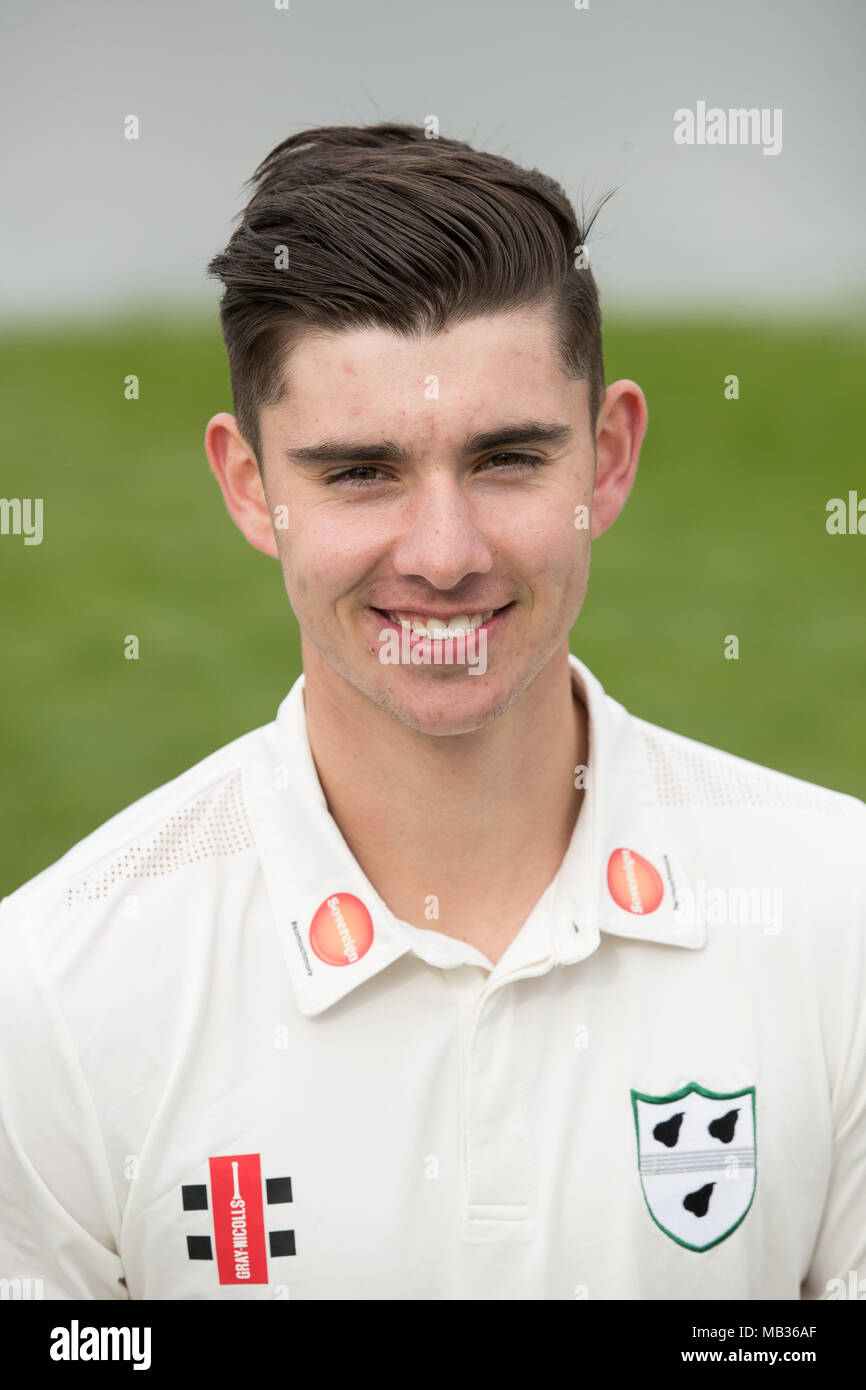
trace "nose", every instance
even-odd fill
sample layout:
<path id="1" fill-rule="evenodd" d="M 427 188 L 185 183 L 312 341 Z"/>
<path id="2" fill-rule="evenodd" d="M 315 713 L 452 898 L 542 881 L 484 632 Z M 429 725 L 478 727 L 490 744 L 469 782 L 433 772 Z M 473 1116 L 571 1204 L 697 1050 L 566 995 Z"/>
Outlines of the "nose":
<path id="1" fill-rule="evenodd" d="M 400 533 L 392 555 L 394 567 L 401 575 L 421 577 L 438 590 L 450 590 L 471 573 L 488 573 L 493 566 L 493 553 L 477 523 L 478 504 L 467 495 L 457 478 L 449 471 L 432 469 L 405 500 L 401 514 Z"/>

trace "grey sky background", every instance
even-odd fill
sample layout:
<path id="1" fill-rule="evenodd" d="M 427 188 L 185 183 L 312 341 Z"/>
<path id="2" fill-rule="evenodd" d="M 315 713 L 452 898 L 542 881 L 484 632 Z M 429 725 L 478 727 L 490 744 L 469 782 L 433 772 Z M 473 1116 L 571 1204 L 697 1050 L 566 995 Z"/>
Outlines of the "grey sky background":
<path id="1" fill-rule="evenodd" d="M 575 201 L 620 186 L 597 222 L 588 250 L 606 309 L 863 315 L 866 298 L 863 246 L 866 20 L 864 0 L 593 0 L 580 12 L 571 0 L 370 0 L 289 0 L 289 10 L 275 10 L 272 0 L 85 0 L 80 6 L 7 0 L 2 19 L 2 241 L 0 315 L 6 323 L 106 313 L 137 305 L 174 313 L 216 306 L 221 286 L 205 277 L 204 264 L 227 241 L 246 196 L 241 185 L 268 151 L 287 135 L 311 125 L 439 118 L 441 132 L 550 173 Z M 673 140 L 674 110 L 701 102 L 720 107 L 782 108 L 782 150 L 773 157 L 758 146 L 677 146 Z M 132 112 L 142 122 L 139 142 L 124 140 L 123 121 Z"/>

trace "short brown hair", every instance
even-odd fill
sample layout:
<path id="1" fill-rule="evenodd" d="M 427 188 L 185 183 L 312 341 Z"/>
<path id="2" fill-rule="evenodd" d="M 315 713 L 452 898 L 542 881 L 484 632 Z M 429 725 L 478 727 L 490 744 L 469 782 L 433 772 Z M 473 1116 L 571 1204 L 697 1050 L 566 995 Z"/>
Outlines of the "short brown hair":
<path id="1" fill-rule="evenodd" d="M 256 187 L 225 250 L 213 257 L 206 271 L 224 283 L 220 312 L 238 428 L 261 466 L 260 409 L 281 403 L 289 389 L 288 356 L 293 345 L 308 331 L 382 327 L 410 336 L 433 332 L 471 317 L 532 304 L 552 309 L 558 350 L 568 376 L 588 380 L 593 433 L 605 388 L 598 290 L 584 256 L 578 256 L 608 192 L 588 219 L 578 220 L 562 188 L 549 177 L 453 139 L 427 138 L 424 127 L 385 123 L 367 127 L 335 126 L 307 129 L 277 144 L 246 183 Z"/>

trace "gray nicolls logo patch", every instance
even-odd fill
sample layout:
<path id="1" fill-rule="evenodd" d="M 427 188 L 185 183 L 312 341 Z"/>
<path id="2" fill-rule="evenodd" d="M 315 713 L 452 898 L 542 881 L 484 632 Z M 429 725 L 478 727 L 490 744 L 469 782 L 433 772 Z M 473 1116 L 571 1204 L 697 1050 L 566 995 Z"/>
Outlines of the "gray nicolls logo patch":
<path id="1" fill-rule="evenodd" d="M 672 1239 L 689 1250 L 704 1251 L 726 1239 L 744 1219 L 750 1207 L 756 1186 L 755 1086 L 733 1093 L 715 1093 L 694 1082 L 667 1096 L 652 1096 L 631 1090 L 637 1142 L 640 1179 L 646 1204 L 655 1223 Z"/>

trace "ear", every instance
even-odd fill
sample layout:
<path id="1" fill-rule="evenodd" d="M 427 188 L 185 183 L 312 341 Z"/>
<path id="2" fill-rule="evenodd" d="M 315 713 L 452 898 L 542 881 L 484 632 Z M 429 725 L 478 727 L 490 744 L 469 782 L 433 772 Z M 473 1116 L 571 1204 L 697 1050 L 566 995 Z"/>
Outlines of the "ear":
<path id="1" fill-rule="evenodd" d="M 625 379 L 614 382 L 607 388 L 596 426 L 596 452 L 597 464 L 592 506 L 591 538 L 599 536 L 616 520 L 630 493 L 635 477 L 640 451 L 648 423 L 648 410 L 644 393 L 635 382 Z"/>
<path id="2" fill-rule="evenodd" d="M 229 513 L 249 543 L 264 554 L 278 559 L 278 551 L 269 508 L 255 456 L 241 435 L 235 417 L 225 412 L 213 416 L 207 425 L 204 443 L 210 466 L 219 484 Z"/>

